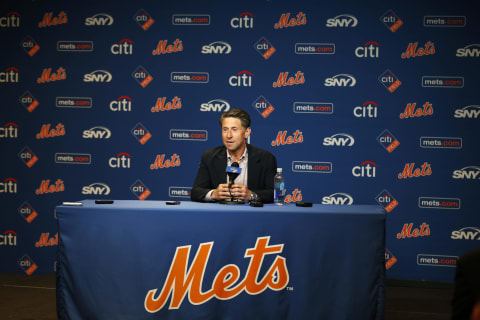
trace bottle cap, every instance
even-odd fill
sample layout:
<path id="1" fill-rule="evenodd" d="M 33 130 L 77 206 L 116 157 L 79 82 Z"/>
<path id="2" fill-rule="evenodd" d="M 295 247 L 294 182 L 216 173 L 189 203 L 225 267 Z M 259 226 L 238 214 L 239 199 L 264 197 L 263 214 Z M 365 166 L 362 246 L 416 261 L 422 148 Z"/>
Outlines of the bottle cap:
<path id="1" fill-rule="evenodd" d="M 277 173 L 282 173 L 282 168 L 277 168 Z"/>

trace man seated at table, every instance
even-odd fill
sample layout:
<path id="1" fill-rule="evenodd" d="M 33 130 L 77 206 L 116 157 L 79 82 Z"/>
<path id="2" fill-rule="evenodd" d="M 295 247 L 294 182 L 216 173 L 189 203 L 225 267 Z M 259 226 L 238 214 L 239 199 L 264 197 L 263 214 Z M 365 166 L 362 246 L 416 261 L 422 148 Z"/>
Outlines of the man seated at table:
<path id="1" fill-rule="evenodd" d="M 233 199 L 244 201 L 258 200 L 267 203 L 273 202 L 274 176 L 276 172 L 277 165 L 275 156 L 267 151 L 246 143 L 246 139 L 251 135 L 251 119 L 247 112 L 241 109 L 233 109 L 227 112 L 222 113 L 219 120 L 222 132 L 223 145 L 207 150 L 202 154 L 198 172 L 191 193 L 191 201 L 206 202 Z M 226 170 L 226 166 L 230 166 L 235 162 L 239 164 L 241 171 L 240 175 L 235 179 L 235 183 L 229 187 Z"/>

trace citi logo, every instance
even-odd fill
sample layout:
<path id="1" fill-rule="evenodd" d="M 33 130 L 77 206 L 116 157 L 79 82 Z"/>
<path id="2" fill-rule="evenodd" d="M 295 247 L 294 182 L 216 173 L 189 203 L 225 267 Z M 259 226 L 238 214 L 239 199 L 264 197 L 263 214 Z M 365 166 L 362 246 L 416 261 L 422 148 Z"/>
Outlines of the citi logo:
<path id="1" fill-rule="evenodd" d="M 215 99 L 204 103 L 202 103 L 200 107 L 200 111 L 205 112 L 225 112 L 229 111 L 231 107 L 229 103 L 227 101 L 220 99 Z"/>
<path id="2" fill-rule="evenodd" d="M 29 275 L 33 274 L 38 267 L 30 257 L 27 256 L 29 255 L 25 255 L 17 262 L 21 269 L 28 275 Z"/>
<path id="3" fill-rule="evenodd" d="M 324 196 L 322 199 L 322 204 L 333 205 L 352 205 L 354 201 L 352 197 L 348 194 L 344 193 L 335 193 L 328 196 Z"/>
<path id="4" fill-rule="evenodd" d="M 475 240 L 480 241 L 480 228 L 474 227 L 465 227 L 459 230 L 452 231 L 451 235 L 451 239 L 456 240 Z"/>
<path id="5" fill-rule="evenodd" d="M 461 48 L 457 49 L 456 56 L 459 57 L 472 57 L 476 58 L 480 57 L 480 44 L 470 44 L 472 45 L 468 45 L 463 48 Z"/>
<path id="6" fill-rule="evenodd" d="M 111 111 L 122 112 L 130 112 L 132 108 L 132 100 L 130 97 L 126 96 L 121 96 L 116 100 L 114 100 L 110 102 L 109 107 Z"/>
<path id="7" fill-rule="evenodd" d="M 342 14 L 327 20 L 326 26 L 329 27 L 352 27 L 352 28 L 357 26 L 358 22 L 357 18 L 352 15 L 346 14 Z"/>
<path id="8" fill-rule="evenodd" d="M 38 214 L 34 208 L 27 202 L 24 202 L 18 209 L 17 211 L 22 217 L 24 219 L 29 223 L 31 223 L 38 215 Z"/>
<path id="9" fill-rule="evenodd" d="M 229 82 L 230 86 L 237 87 L 251 87 L 252 85 L 252 73 L 248 71 L 244 70 L 239 72 L 238 71 L 238 75 L 234 75 L 229 78 Z"/>
<path id="10" fill-rule="evenodd" d="M 480 114 L 480 105 L 470 105 L 463 108 L 455 110 L 454 117 L 457 118 L 464 118 L 477 119 Z"/>
<path id="11" fill-rule="evenodd" d="M 8 67 L 4 72 L 0 72 L 0 83 L 18 83 L 19 81 L 19 69 L 18 69 L 14 67 Z"/>
<path id="12" fill-rule="evenodd" d="M 2 182 L 0 182 L 0 193 L 16 194 L 17 192 L 17 185 L 18 183 L 16 179 L 9 177 L 11 178 L 7 178 Z"/>
<path id="13" fill-rule="evenodd" d="M 326 78 L 324 84 L 325 86 L 330 87 L 334 86 L 343 87 L 352 87 L 356 85 L 356 80 L 352 75 L 346 74 L 339 74 L 330 78 Z"/>
<path id="14" fill-rule="evenodd" d="M 225 42 L 221 41 L 216 41 L 206 45 L 202 46 L 201 54 L 228 54 L 232 51 L 231 45 Z"/>
<path id="15" fill-rule="evenodd" d="M 9 27 L 15 28 L 20 26 L 20 14 L 16 12 L 10 12 L 6 15 L 8 16 L 4 16 L 0 17 L 0 27 L 5 28 L 11 28 Z"/>
<path id="16" fill-rule="evenodd" d="M 108 14 L 104 13 L 100 13 L 96 14 L 91 17 L 86 17 L 84 25 L 89 26 L 109 26 L 113 24 L 114 20 L 112 16 Z"/>
<path id="17" fill-rule="evenodd" d="M 114 157 L 111 157 L 108 161 L 108 165 L 112 168 L 130 168 L 131 164 L 131 156 L 127 153 L 123 152 Z"/>
<path id="18" fill-rule="evenodd" d="M 83 81 L 86 82 L 111 82 L 112 78 L 112 77 L 111 73 L 105 70 L 96 70 L 84 75 L 84 77 Z"/>
<path id="19" fill-rule="evenodd" d="M 0 127 L 0 138 L 17 138 L 18 136 L 18 125 L 15 123 L 10 122 L 12 123 L 7 123 L 3 126 L 5 127 Z"/>
<path id="20" fill-rule="evenodd" d="M 360 118 L 377 118 L 377 116 L 378 104 L 372 101 L 365 101 L 361 106 L 357 106 L 353 109 L 353 113 L 355 117 Z"/>
<path id="21" fill-rule="evenodd" d="M 480 167 L 476 166 L 469 166 L 463 168 L 459 170 L 454 170 L 453 173 L 452 178 L 455 179 L 465 179 L 470 180 L 479 179 L 480 169 Z"/>
<path id="22" fill-rule="evenodd" d="M 140 200 L 144 200 L 152 193 L 142 181 L 138 179 L 130 187 L 130 189 L 135 196 Z"/>
<path id="23" fill-rule="evenodd" d="M 350 147 L 354 145 L 355 141 L 354 137 L 348 134 L 344 133 L 339 133 L 333 135 L 329 137 L 325 137 L 323 143 L 323 145 L 328 146 L 333 146 Z"/>
<path id="24" fill-rule="evenodd" d="M 376 165 L 374 162 L 370 161 L 365 161 L 359 165 L 352 168 L 352 175 L 356 177 L 375 177 L 376 173 Z"/>
<path id="25" fill-rule="evenodd" d="M 356 48 L 355 51 L 355 55 L 359 58 L 378 58 L 379 56 L 379 49 L 380 45 L 376 42 L 374 41 L 370 41 L 368 42 L 367 42 L 362 46 Z"/>
<path id="26" fill-rule="evenodd" d="M 204 283 L 205 279 L 204 275 L 207 268 L 208 257 L 210 256 L 214 242 L 201 243 L 192 260 L 190 257 L 191 245 L 177 247 L 163 286 L 160 290 L 157 288 L 149 290 L 146 295 L 144 304 L 145 310 L 151 313 L 157 312 L 166 306 L 168 298 L 171 296 L 168 309 L 179 309 L 184 299 L 188 295 L 190 304 L 200 305 L 215 297 L 222 300 L 230 300 L 244 292 L 250 295 L 257 295 L 268 289 L 275 291 L 283 290 L 288 285 L 289 279 L 289 273 L 287 267 L 287 259 L 279 255 L 283 250 L 284 244 L 269 245 L 270 236 L 257 237 L 254 248 L 247 248 L 242 256 L 250 261 L 243 279 L 240 279 L 241 272 L 239 266 L 232 264 L 222 266 L 214 278 L 213 283 L 208 285 Z M 274 260 L 269 267 L 263 265 L 266 260 Z M 271 259 L 266 259 L 265 255 L 276 255 Z M 179 283 L 184 285 L 175 285 Z"/>
<path id="27" fill-rule="evenodd" d="M 123 39 L 118 43 L 111 46 L 110 52 L 115 55 L 132 55 L 133 53 L 133 41 L 129 39 Z"/>
<path id="28" fill-rule="evenodd" d="M 82 187 L 82 194 L 87 195 L 109 195 L 111 190 L 109 186 L 103 183 L 96 182 L 86 186 Z"/>
<path id="29" fill-rule="evenodd" d="M 236 29 L 241 28 L 249 29 L 253 28 L 254 22 L 254 16 L 252 13 L 248 12 L 243 12 L 237 17 L 232 18 L 230 22 L 231 27 Z"/>
<path id="30" fill-rule="evenodd" d="M 3 234 L 0 234 L 0 246 L 17 246 L 17 234 L 15 231 L 11 230 L 7 230 Z"/>
<path id="31" fill-rule="evenodd" d="M 97 126 L 83 131 L 83 133 L 82 138 L 87 139 L 109 139 L 111 136 L 111 132 L 108 128 L 100 126 Z"/>

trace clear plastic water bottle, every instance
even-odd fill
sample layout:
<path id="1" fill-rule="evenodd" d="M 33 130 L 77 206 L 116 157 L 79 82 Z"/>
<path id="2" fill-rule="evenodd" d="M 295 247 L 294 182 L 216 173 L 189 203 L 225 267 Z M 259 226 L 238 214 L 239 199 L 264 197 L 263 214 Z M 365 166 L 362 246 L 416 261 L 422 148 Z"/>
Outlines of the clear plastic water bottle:
<path id="1" fill-rule="evenodd" d="M 282 172 L 282 168 L 277 168 L 277 172 L 274 177 L 274 204 L 277 205 L 283 205 L 284 203 L 285 196 L 286 192 L 285 185 L 285 180 Z"/>

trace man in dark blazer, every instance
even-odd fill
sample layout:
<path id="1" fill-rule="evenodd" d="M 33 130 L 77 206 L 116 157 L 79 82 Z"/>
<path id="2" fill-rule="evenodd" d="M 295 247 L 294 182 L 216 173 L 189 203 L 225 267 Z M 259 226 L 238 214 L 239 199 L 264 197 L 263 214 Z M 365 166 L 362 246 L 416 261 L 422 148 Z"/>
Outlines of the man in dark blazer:
<path id="1" fill-rule="evenodd" d="M 233 109 L 222 114 L 219 120 L 222 131 L 222 140 L 224 145 L 206 151 L 202 154 L 198 172 L 191 193 L 191 201 L 205 202 L 225 200 L 234 198 L 244 201 L 258 200 L 267 203 L 273 202 L 274 177 L 277 167 L 276 158 L 269 152 L 246 143 L 251 131 L 249 114 L 241 109 Z M 242 172 L 229 187 L 226 168 L 235 162 L 239 163 Z"/>
<path id="2" fill-rule="evenodd" d="M 458 259 L 456 268 L 454 292 L 451 305 L 452 305 L 452 320 L 479 320 L 480 318 L 480 247 L 464 254 Z"/>

